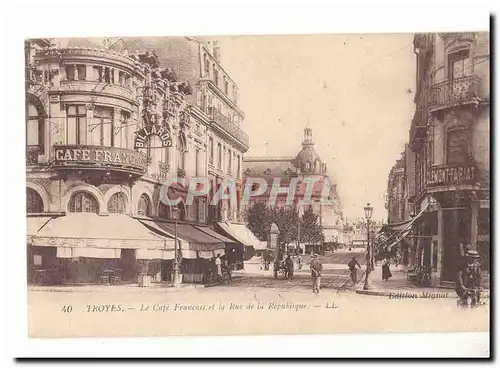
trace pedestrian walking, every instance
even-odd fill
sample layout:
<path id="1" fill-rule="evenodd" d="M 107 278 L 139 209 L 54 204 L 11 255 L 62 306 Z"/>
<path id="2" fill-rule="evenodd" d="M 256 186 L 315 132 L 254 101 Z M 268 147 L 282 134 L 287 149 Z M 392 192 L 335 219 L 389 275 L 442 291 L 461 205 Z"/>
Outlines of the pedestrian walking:
<path id="1" fill-rule="evenodd" d="M 386 257 L 382 262 L 382 280 L 387 281 L 392 275 L 390 269 L 390 262 Z"/>
<path id="2" fill-rule="evenodd" d="M 319 293 L 321 280 L 322 265 L 319 259 L 318 258 L 317 254 L 313 254 L 313 258 L 310 263 L 311 274 L 313 282 L 313 292 L 315 293 Z"/>
<path id="3" fill-rule="evenodd" d="M 357 283 L 357 270 L 356 265 L 360 270 L 361 268 L 361 267 L 357 260 L 355 256 L 353 256 L 351 260 L 348 264 L 348 265 L 350 272 L 350 276 L 352 281 L 354 285 Z"/>
<path id="4" fill-rule="evenodd" d="M 217 274 L 217 278 L 218 282 L 222 282 L 223 278 L 222 277 L 222 261 L 220 257 L 220 254 L 217 254 L 217 256 L 215 260 L 215 263 L 217 270 L 216 269 Z"/>

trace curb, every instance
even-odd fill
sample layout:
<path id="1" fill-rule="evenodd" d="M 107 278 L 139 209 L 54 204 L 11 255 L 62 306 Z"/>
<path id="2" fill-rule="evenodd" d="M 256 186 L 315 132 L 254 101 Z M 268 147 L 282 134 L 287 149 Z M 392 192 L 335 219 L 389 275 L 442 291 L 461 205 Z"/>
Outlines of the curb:
<path id="1" fill-rule="evenodd" d="M 186 290 L 190 290 L 204 288 L 206 285 L 189 285 L 191 286 L 173 287 L 142 287 L 134 286 L 123 288 L 118 287 L 116 288 L 112 286 L 99 288 L 71 287 L 28 287 L 28 292 L 63 292 L 98 293 L 107 293 L 111 291 L 116 291 L 140 293 L 161 292 L 176 292 Z"/>
<path id="2" fill-rule="evenodd" d="M 414 299 L 412 298 L 421 299 L 436 299 L 451 298 L 456 300 L 457 296 L 453 289 L 453 291 L 446 292 L 426 291 L 400 290 L 390 290 L 392 291 L 384 290 L 367 290 L 357 289 L 356 292 L 357 294 L 373 296 L 382 296 L 387 297 L 395 295 L 400 295 L 401 297 L 397 297 L 393 299 Z M 489 291 L 486 291 L 481 294 L 481 298 L 489 299 L 490 295 Z M 429 296 L 423 296 L 423 293 L 429 293 Z M 432 294 L 440 294 L 436 297 L 432 297 Z M 441 296 L 442 294 L 446 294 L 446 296 Z"/>

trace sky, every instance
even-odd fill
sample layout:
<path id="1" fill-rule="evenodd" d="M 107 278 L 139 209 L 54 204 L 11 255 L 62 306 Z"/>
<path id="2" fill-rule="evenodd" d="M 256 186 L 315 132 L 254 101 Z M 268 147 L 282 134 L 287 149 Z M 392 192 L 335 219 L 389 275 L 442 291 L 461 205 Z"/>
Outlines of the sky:
<path id="1" fill-rule="evenodd" d="M 347 35 L 234 36 L 213 38 L 219 40 L 222 65 L 239 87 L 240 95 L 239 103 L 246 116 L 242 127 L 250 136 L 250 148 L 245 156 L 294 156 L 300 151 L 304 127 L 308 124 L 313 130 L 316 151 L 328 167 L 329 173 L 335 180 L 345 216 L 350 220 L 364 216 L 363 208 L 369 201 L 374 208 L 372 220 L 387 220 L 387 212 L 384 207 L 384 199 L 389 171 L 399 157 L 408 139 L 410 125 L 414 110 L 414 102 L 416 61 L 413 51 L 413 34 L 394 34 L 376 35 L 353 34 Z"/>

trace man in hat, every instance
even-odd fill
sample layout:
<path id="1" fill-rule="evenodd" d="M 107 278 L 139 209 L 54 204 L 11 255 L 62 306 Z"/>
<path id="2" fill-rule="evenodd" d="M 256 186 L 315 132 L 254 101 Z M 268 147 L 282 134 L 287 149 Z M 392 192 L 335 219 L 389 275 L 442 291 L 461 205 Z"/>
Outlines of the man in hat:
<path id="1" fill-rule="evenodd" d="M 459 264 L 459 269 L 457 273 L 457 280 L 455 289 L 460 299 L 460 304 L 467 305 L 467 299 L 468 291 L 474 290 L 476 293 L 477 304 L 480 304 L 480 293 L 479 289 L 481 285 L 481 280 L 480 257 L 477 251 L 473 250 L 468 250 L 465 255 L 464 260 L 460 266 Z"/>
<path id="2" fill-rule="evenodd" d="M 313 292 L 315 293 L 319 293 L 320 287 L 321 277 L 322 265 L 319 259 L 318 258 L 317 254 L 313 254 L 313 258 L 310 263 L 311 274 L 313 281 Z"/>

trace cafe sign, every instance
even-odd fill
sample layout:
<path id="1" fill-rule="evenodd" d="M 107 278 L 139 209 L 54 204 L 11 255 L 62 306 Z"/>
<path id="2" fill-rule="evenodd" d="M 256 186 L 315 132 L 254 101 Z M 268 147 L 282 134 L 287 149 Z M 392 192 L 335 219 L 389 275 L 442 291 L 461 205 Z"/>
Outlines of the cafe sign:
<path id="1" fill-rule="evenodd" d="M 427 176 L 426 181 L 427 186 L 459 185 L 460 184 L 474 184 L 476 181 L 476 166 L 460 166 L 458 165 L 454 166 L 444 165 L 430 168 L 427 172 Z"/>
<path id="2" fill-rule="evenodd" d="M 172 138 L 169 130 L 166 128 L 157 124 L 153 125 L 147 126 L 136 132 L 135 144 L 134 145 L 136 149 L 141 148 L 146 148 L 147 141 L 149 140 L 151 136 L 158 136 L 161 141 L 161 147 L 149 147 L 152 148 L 172 147 Z"/>
<path id="3" fill-rule="evenodd" d="M 146 155 L 137 151 L 113 147 L 82 145 L 63 145 L 54 147 L 54 167 L 73 167 L 96 168 L 115 168 L 123 171 L 127 171 L 137 173 L 144 173 L 148 164 Z"/>

